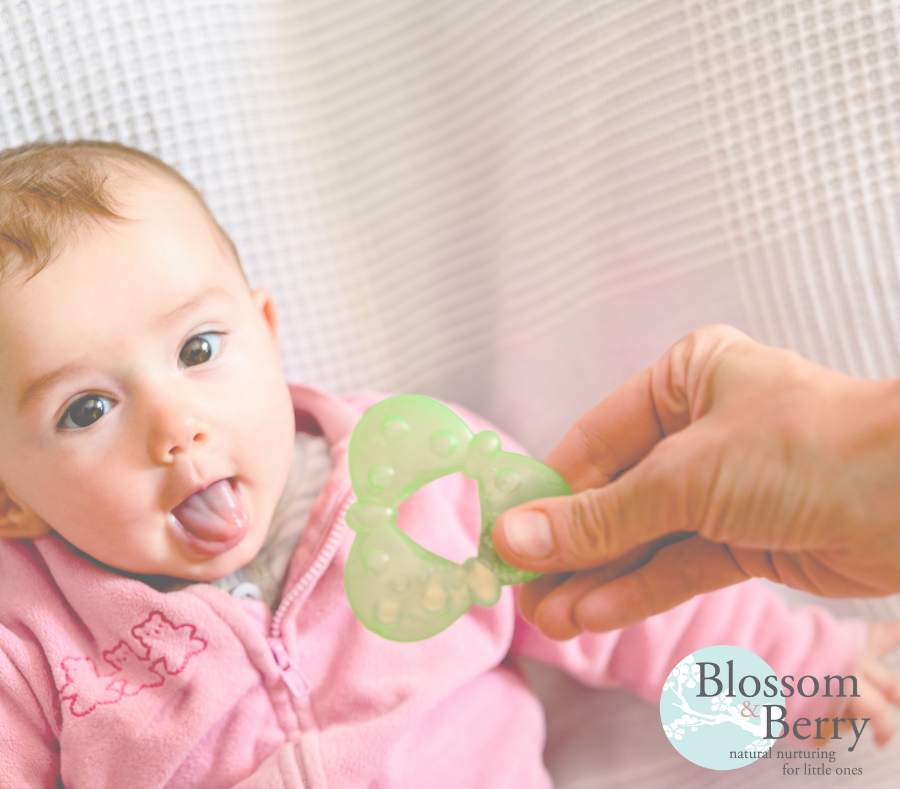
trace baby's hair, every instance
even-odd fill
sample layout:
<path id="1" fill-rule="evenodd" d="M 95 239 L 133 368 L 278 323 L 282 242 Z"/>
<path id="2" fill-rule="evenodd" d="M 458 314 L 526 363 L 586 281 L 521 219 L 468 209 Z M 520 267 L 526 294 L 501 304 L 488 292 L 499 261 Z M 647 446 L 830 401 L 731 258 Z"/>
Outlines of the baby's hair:
<path id="1" fill-rule="evenodd" d="M 241 266 L 235 246 L 218 224 L 197 189 L 176 170 L 150 154 L 114 142 L 75 141 L 55 143 L 34 143 L 0 152 L 0 280 L 23 271 L 31 278 L 52 261 L 72 234 L 87 223 L 103 219 L 121 221 L 128 218 L 119 213 L 119 203 L 110 192 L 107 182 L 113 171 L 122 172 L 130 165 L 157 173 L 174 180 L 195 196 L 210 217 Z"/>

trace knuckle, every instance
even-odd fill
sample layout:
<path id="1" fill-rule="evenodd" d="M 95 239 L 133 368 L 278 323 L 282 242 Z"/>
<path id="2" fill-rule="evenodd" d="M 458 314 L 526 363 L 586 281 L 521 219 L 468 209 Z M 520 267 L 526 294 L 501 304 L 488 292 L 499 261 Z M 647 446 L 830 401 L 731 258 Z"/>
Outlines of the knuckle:
<path id="1" fill-rule="evenodd" d="M 690 595 L 708 592 L 721 587 L 723 581 L 740 571 L 733 562 L 723 562 L 722 552 L 727 550 L 718 546 L 708 544 L 696 537 L 692 537 L 667 546 L 659 551 L 656 558 L 669 568 L 671 583 L 669 594 L 683 597 L 689 591 Z"/>
<path id="2" fill-rule="evenodd" d="M 604 558 L 614 550 L 614 542 L 610 519 L 600 501 L 611 497 L 597 495 L 599 491 L 591 490 L 570 497 L 570 505 L 569 516 L 565 524 L 565 539 L 568 549 L 576 560 L 590 561 L 599 558 Z"/>
<path id="3" fill-rule="evenodd" d="M 635 573 L 630 577 L 630 598 L 631 608 L 635 615 L 633 621 L 639 621 L 665 610 L 681 602 L 680 599 L 672 599 L 670 595 L 660 591 L 657 584 L 651 582 L 651 575 L 646 570 Z"/>
<path id="4" fill-rule="evenodd" d="M 682 543 L 676 543 L 663 549 L 669 556 L 669 564 L 675 571 L 676 584 L 677 588 L 701 591 L 705 591 L 708 579 L 707 562 L 697 561 L 697 557 L 687 556 L 694 544 L 694 540 L 690 539 Z"/>
<path id="5" fill-rule="evenodd" d="M 691 515 L 695 510 L 698 487 L 694 478 L 699 461 L 689 442 L 685 442 L 676 435 L 663 441 L 655 447 L 645 471 L 643 488 L 646 500 L 642 508 L 648 517 L 659 523 L 663 523 L 672 530 L 694 530 L 694 519 Z"/>
<path id="6" fill-rule="evenodd" d="M 574 427 L 574 437 L 577 442 L 579 451 L 587 458 L 589 463 L 602 474 L 607 482 L 613 479 L 621 467 L 614 453 L 600 431 L 592 429 L 594 425 L 593 419 L 581 418 L 576 423 Z"/>
<path id="7" fill-rule="evenodd" d="M 690 333 L 677 342 L 672 349 L 673 356 L 682 361 L 685 367 L 693 360 L 703 360 L 715 354 L 721 349 L 736 342 L 749 339 L 742 332 L 730 326 L 722 324 L 713 324 L 701 328 Z"/>

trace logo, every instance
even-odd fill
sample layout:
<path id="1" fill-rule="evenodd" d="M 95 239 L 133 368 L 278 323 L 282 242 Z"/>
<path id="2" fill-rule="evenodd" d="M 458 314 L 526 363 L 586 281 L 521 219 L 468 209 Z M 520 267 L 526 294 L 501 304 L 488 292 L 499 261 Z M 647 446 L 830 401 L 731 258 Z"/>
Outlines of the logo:
<path id="1" fill-rule="evenodd" d="M 720 645 L 704 648 L 689 655 L 676 665 L 665 682 L 660 699 L 660 716 L 666 736 L 675 748 L 690 761 L 709 769 L 724 770 L 736 769 L 766 757 L 777 736 L 772 735 L 773 724 L 783 715 L 781 707 L 776 708 L 773 721 L 772 707 L 777 705 L 764 703 L 764 680 L 776 675 L 766 662 L 750 651 L 737 647 Z"/>
<path id="2" fill-rule="evenodd" d="M 860 710 L 851 700 L 860 698 L 858 680 L 854 675 L 796 676 L 787 674 L 779 678 L 763 659 L 742 648 L 720 645 L 698 650 L 680 661 L 666 678 L 660 698 L 660 716 L 667 738 L 681 754 L 698 765 L 711 769 L 728 770 L 747 765 L 761 758 L 773 758 L 772 745 L 790 734 L 798 741 L 810 740 L 803 750 L 778 750 L 773 756 L 779 760 L 828 758 L 833 763 L 835 752 L 814 750 L 830 741 L 841 740 L 848 742 L 848 753 L 855 750 L 870 718 L 845 717 L 851 712 Z M 796 695 L 807 699 L 818 696 L 828 700 L 820 703 L 821 708 L 845 709 L 844 717 L 833 711 L 834 717 L 798 717 L 789 721 L 786 700 Z M 782 771 L 784 775 L 811 774 L 831 775 L 831 767 L 807 764 L 793 766 L 785 760 Z M 836 767 L 833 774 L 862 775 L 862 768 Z"/>

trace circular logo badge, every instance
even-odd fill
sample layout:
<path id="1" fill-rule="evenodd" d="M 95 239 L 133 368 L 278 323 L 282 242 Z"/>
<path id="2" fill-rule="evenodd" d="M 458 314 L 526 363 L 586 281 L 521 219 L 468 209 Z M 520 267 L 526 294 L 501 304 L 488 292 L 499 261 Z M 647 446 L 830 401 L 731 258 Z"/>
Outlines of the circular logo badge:
<path id="1" fill-rule="evenodd" d="M 735 769 L 752 763 L 765 754 L 775 740 L 766 738 L 767 704 L 778 704 L 780 699 L 772 698 L 777 679 L 775 673 L 764 660 L 748 650 L 731 646 L 720 645 L 705 648 L 690 654 L 674 667 L 664 685 L 660 700 L 660 716 L 666 736 L 675 748 L 690 761 L 707 768 L 719 770 Z"/>

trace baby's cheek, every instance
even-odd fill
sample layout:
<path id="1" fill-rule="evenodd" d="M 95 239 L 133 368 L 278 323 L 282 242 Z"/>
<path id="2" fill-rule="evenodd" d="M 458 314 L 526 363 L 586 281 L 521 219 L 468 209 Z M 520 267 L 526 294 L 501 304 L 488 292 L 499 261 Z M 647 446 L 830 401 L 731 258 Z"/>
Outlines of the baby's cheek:
<path id="1" fill-rule="evenodd" d="M 242 457 L 262 476 L 258 483 L 268 478 L 277 486 L 284 481 L 289 467 L 295 432 L 294 414 L 289 392 L 283 380 L 273 382 L 247 393 L 247 407 L 240 410 L 243 416 L 234 428 L 234 435 L 241 448 Z"/>
<path id="2" fill-rule="evenodd" d="M 79 538 L 88 537 L 105 540 L 115 539 L 118 543 L 128 530 L 126 523 L 133 527 L 147 520 L 151 510 L 150 503 L 141 485 L 115 469 L 104 469 L 100 467 L 92 467 L 85 469 L 70 469 L 59 475 L 53 484 L 47 486 L 45 495 L 50 525 L 72 542 L 78 542 Z"/>

